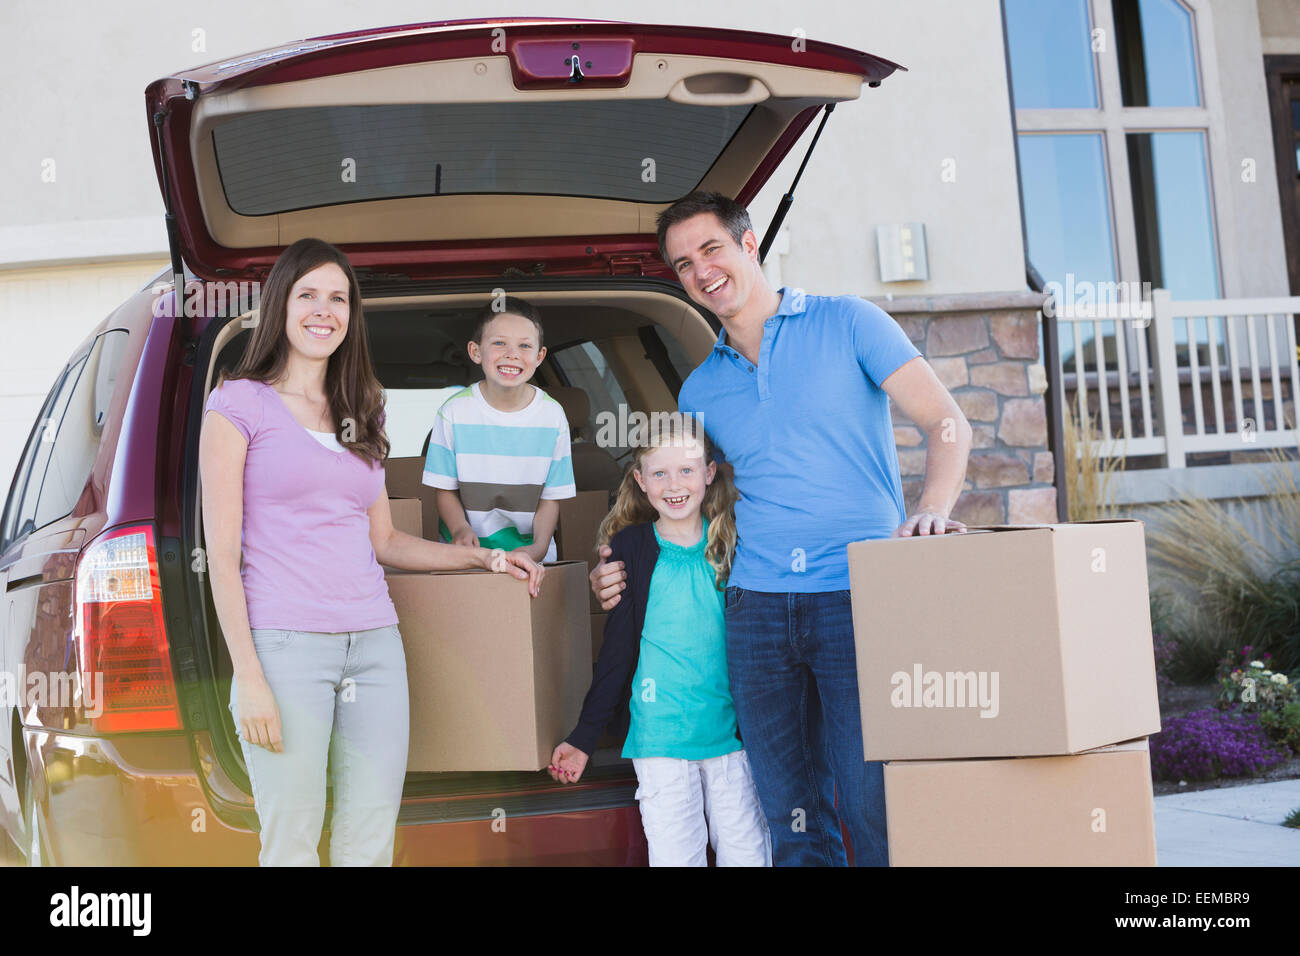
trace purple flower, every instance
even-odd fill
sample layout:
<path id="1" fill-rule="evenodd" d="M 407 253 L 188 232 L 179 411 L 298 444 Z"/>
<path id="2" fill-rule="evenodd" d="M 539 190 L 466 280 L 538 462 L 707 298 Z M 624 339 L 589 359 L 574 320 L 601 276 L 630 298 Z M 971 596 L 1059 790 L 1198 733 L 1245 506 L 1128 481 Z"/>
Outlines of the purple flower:
<path id="1" fill-rule="evenodd" d="M 1153 778 L 1160 780 L 1206 780 L 1222 777 L 1256 775 L 1283 762 L 1288 755 L 1270 742 L 1255 714 L 1243 714 L 1236 708 L 1221 712 L 1211 708 L 1193 712 L 1181 717 L 1166 719 L 1163 732 L 1152 737 L 1150 743 Z"/>

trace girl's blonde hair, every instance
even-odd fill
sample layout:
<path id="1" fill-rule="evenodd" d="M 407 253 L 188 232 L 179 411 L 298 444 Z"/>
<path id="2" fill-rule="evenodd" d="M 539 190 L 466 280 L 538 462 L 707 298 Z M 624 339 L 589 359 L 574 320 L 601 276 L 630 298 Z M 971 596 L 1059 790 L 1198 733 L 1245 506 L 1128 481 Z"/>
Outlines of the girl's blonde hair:
<path id="1" fill-rule="evenodd" d="M 635 430 L 632 438 L 633 458 L 626 467 L 613 507 L 601 523 L 597 538 L 597 549 L 606 544 L 617 532 L 630 525 L 654 522 L 660 516 L 638 483 L 634 474 L 648 454 L 657 448 L 694 441 L 702 443 L 705 464 L 714 463 L 714 449 L 698 420 L 689 414 L 677 412 L 657 412 L 650 415 L 649 425 Z M 737 539 L 733 507 L 738 498 L 730 464 L 717 462 L 715 478 L 706 488 L 700 511 L 709 522 L 705 556 L 715 571 L 715 587 L 723 590 L 729 577 Z"/>

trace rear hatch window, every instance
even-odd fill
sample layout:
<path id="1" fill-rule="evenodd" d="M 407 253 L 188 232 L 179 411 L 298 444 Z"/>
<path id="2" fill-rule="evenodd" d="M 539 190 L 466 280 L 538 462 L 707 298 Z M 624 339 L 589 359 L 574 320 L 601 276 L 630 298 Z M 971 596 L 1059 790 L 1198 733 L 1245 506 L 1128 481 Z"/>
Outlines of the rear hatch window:
<path id="1" fill-rule="evenodd" d="M 504 103 L 447 103 L 299 108 L 237 116 L 212 130 L 216 159 L 226 199 L 234 213 L 256 216 L 343 203 L 422 196 L 497 194 L 559 195 L 650 202 L 671 202 L 699 184 L 751 110 L 751 106 L 702 106 L 662 100 Z"/>

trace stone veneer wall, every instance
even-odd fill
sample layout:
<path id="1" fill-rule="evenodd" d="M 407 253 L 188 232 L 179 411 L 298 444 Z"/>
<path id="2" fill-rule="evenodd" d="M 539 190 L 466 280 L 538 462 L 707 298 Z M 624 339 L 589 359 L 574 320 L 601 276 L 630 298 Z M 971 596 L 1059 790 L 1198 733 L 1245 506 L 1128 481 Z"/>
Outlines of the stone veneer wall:
<path id="1" fill-rule="evenodd" d="M 951 393 L 973 429 L 973 442 L 963 489 L 951 516 L 969 525 L 982 524 L 1057 523 L 1058 517 L 1054 462 L 1048 443 L 1046 400 L 1047 379 L 1038 344 L 1039 311 L 1046 297 L 1039 293 L 1015 292 L 1007 293 L 869 299 L 896 319 Z M 919 503 L 925 469 L 927 436 L 890 401 L 905 502 L 908 513 Z"/>

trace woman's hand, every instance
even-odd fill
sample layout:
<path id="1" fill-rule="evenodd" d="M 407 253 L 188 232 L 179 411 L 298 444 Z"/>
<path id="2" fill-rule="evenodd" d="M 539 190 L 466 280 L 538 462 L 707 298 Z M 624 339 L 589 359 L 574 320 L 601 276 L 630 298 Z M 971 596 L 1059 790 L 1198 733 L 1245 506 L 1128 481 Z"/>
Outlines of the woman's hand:
<path id="1" fill-rule="evenodd" d="M 563 783 L 574 783 L 578 781 L 584 771 L 589 759 L 589 755 L 566 742 L 562 742 L 555 748 L 548 771 L 553 780 Z"/>
<path id="2" fill-rule="evenodd" d="M 240 719 L 240 736 L 250 743 L 274 753 L 282 752 L 281 722 L 274 696 L 262 672 L 259 670 L 254 674 L 236 678 L 237 690 L 237 708 Z"/>
<path id="3" fill-rule="evenodd" d="M 505 552 L 501 549 L 495 549 L 485 552 L 484 568 L 491 571 L 508 573 L 520 580 L 528 579 L 530 595 L 534 597 L 538 596 L 545 569 L 522 551 Z"/>

